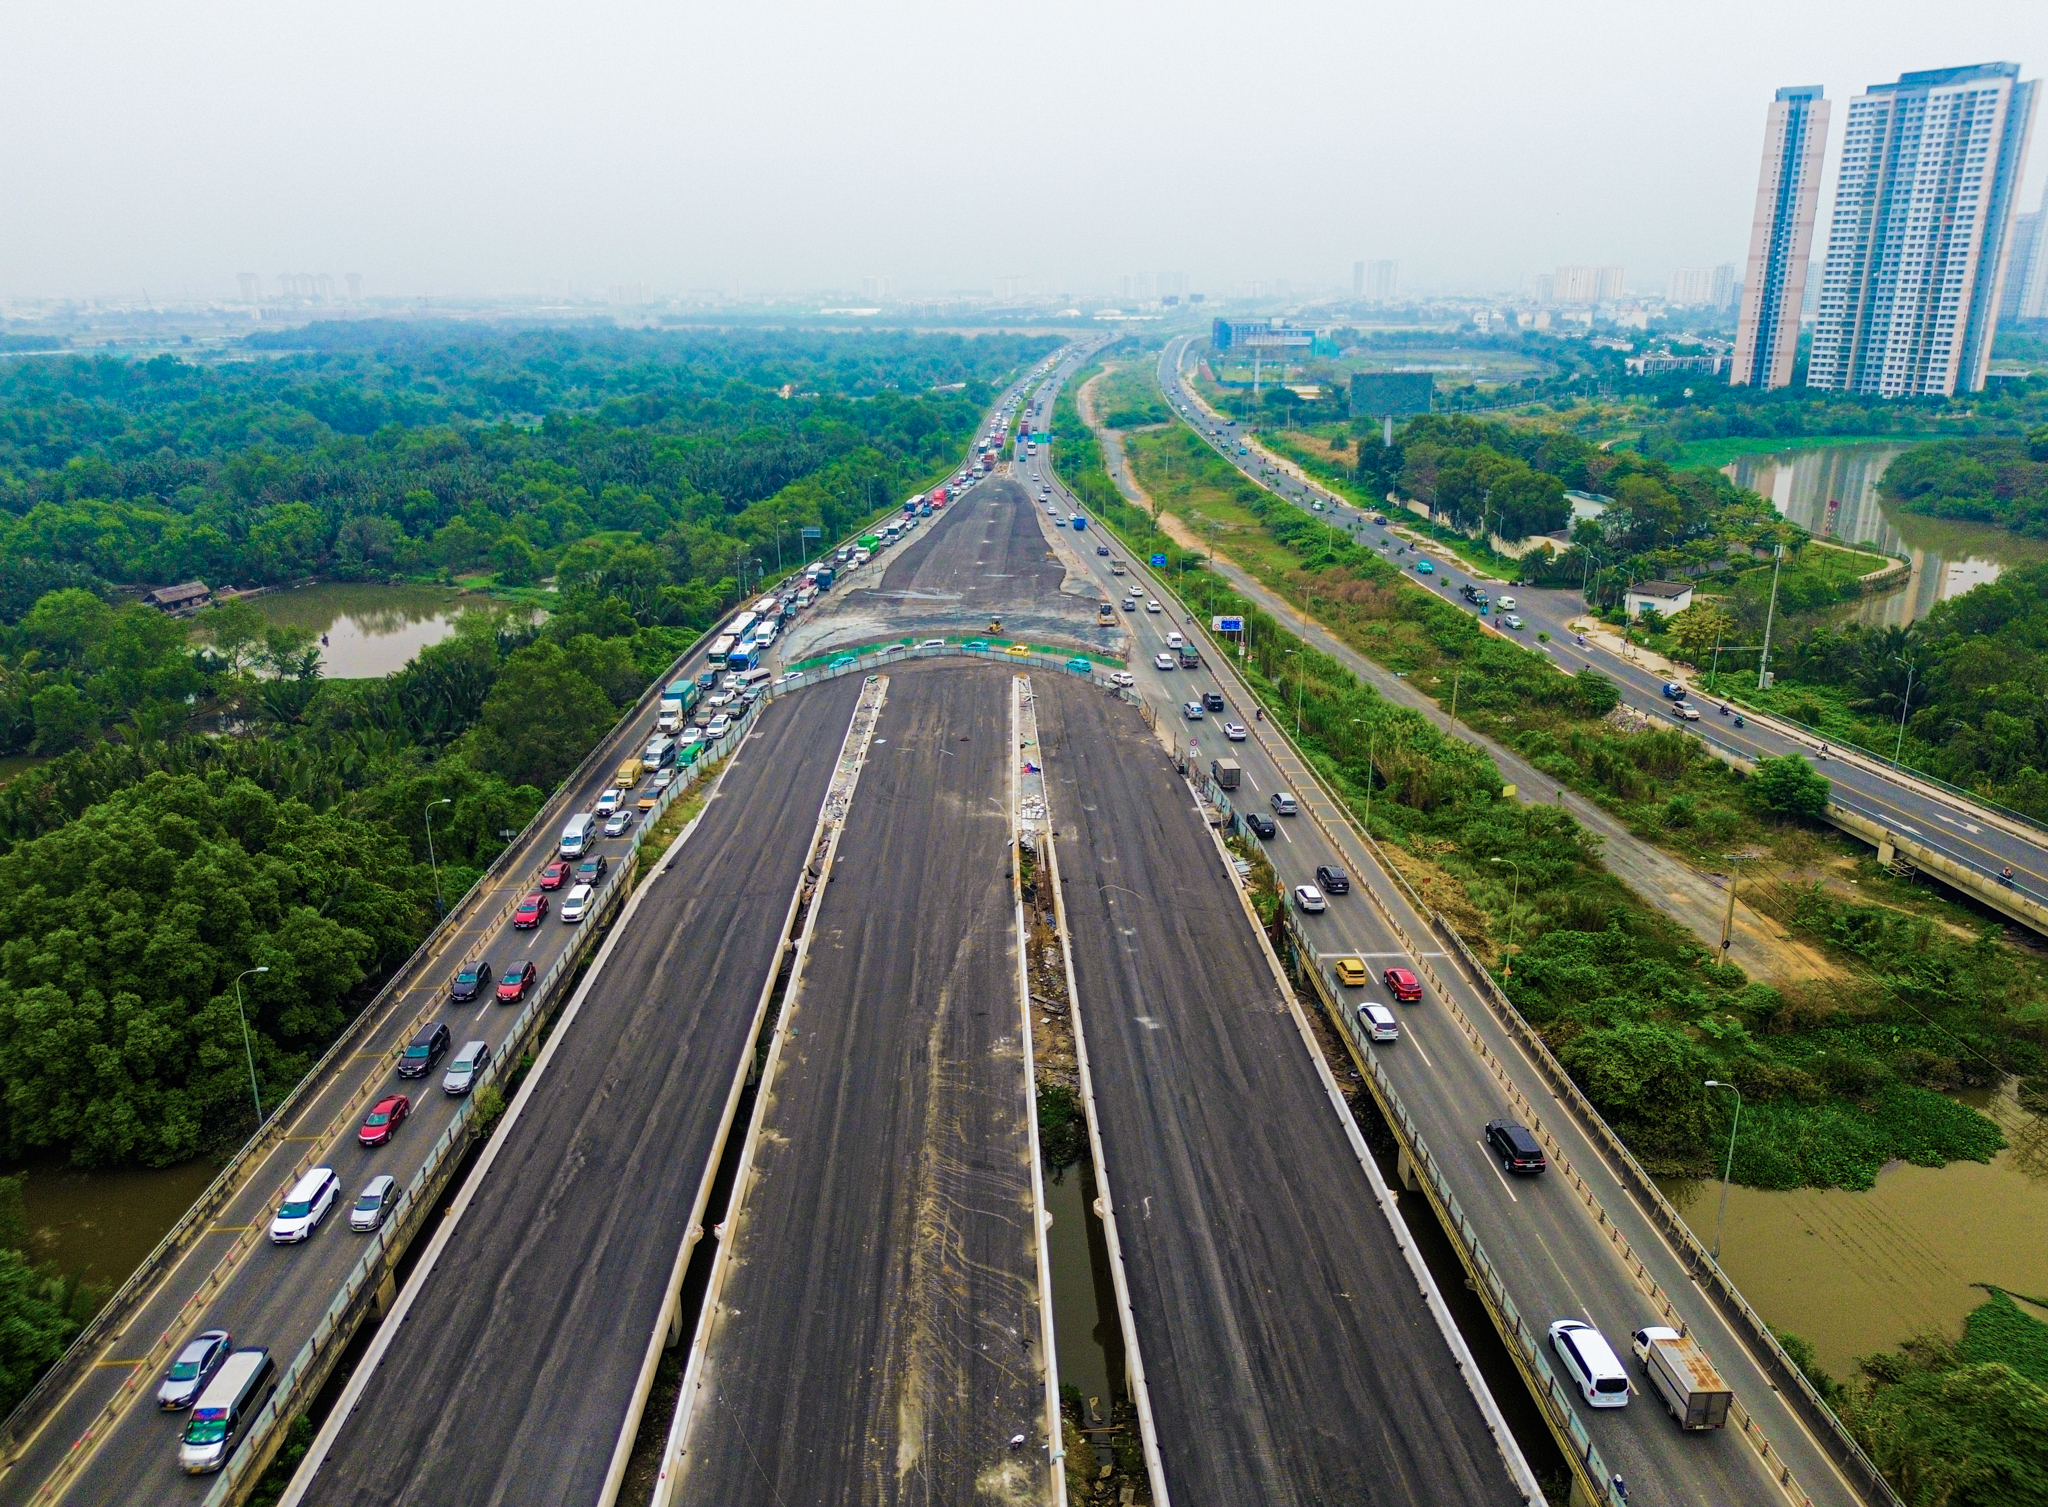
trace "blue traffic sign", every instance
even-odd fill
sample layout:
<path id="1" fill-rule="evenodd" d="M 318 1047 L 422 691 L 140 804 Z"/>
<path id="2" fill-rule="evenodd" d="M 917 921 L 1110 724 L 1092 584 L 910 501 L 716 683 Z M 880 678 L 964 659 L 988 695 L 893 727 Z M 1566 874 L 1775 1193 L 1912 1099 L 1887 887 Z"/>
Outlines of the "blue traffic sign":
<path id="1" fill-rule="evenodd" d="M 1242 616 L 1228 616 L 1221 615 L 1212 617 L 1212 631 L 1220 633 L 1240 633 L 1244 631 L 1244 620 Z"/>
<path id="2" fill-rule="evenodd" d="M 1168 562 L 1167 556 L 1163 553 L 1153 553 L 1150 557 L 1150 564 L 1154 567 L 1165 567 Z"/>

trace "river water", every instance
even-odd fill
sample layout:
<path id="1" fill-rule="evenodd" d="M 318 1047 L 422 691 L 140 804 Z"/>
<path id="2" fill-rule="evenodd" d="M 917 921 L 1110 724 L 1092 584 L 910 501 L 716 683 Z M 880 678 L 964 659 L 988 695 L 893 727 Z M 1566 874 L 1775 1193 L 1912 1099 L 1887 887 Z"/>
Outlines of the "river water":
<path id="1" fill-rule="evenodd" d="M 1722 1239 L 1722 1265 L 1766 1322 L 1812 1341 L 1822 1365 L 1838 1378 L 1852 1372 L 1855 1357 L 1895 1348 L 1903 1340 L 1932 1329 L 1956 1338 L 1963 1316 L 1987 1297 L 1978 1284 L 2001 1286 L 2021 1295 L 2048 1296 L 2048 1125 L 2028 1114 L 2008 1095 L 1963 1096 L 2002 1124 L 2010 1144 L 1988 1164 L 1958 1162 L 1939 1169 L 1892 1163 L 1869 1191 L 1731 1189 Z M 1716 1182 L 1664 1182 L 1663 1188 L 1703 1243 L 1712 1244 L 1720 1189 Z"/>
<path id="2" fill-rule="evenodd" d="M 381 678 L 400 670 L 422 649 L 452 635 L 464 605 L 485 603 L 488 598 L 467 596 L 451 588 L 405 584 L 330 583 L 269 593 L 251 602 L 269 622 L 303 627 L 324 638 L 321 648 L 324 675 L 336 679 Z"/>
<path id="3" fill-rule="evenodd" d="M 1769 498 L 1780 513 L 1818 537 L 1871 546 L 1910 561 L 1911 575 L 1901 588 L 1864 598 L 1849 614 L 1869 624 L 1901 626 L 1926 615 L 1935 604 L 1998 577 L 2007 568 L 2048 558 L 2048 541 L 2022 538 L 1994 525 L 1934 519 L 1887 509 L 1877 486 L 1890 462 L 1907 447 L 1900 444 L 1872 443 L 1792 449 L 1741 456 L 1723 469 L 1737 484 Z"/>

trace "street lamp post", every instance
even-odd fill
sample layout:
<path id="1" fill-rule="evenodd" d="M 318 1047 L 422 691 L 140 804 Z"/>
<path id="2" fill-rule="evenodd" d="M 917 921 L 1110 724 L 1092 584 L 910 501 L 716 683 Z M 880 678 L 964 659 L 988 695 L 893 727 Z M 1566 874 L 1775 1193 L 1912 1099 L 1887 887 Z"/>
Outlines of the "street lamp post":
<path id="1" fill-rule="evenodd" d="M 1722 1225 L 1724 1219 L 1730 1178 L 1732 1174 L 1732 1161 L 1741 1108 L 1741 1092 L 1735 1085 L 1707 1079 L 1703 1086 L 1708 1089 L 1725 1088 L 1736 1095 L 1736 1106 L 1732 1122 L 1724 1171 L 1723 1184 L 1716 1221 L 1711 1255 L 1718 1265 L 1721 1247 Z"/>
<path id="2" fill-rule="evenodd" d="M 259 1086 L 253 1059 L 253 1048 L 242 998 L 241 980 L 251 974 L 266 973 L 270 971 L 267 965 L 254 967 L 238 975 L 235 981 L 235 989 L 238 1011 L 245 1043 L 245 1054 L 248 1065 L 256 1114 L 256 1125 L 259 1130 L 263 1122 L 263 1114 Z"/>
<path id="3" fill-rule="evenodd" d="M 1305 665 L 1297 667 L 1297 709 L 1296 732 L 1297 738 L 1301 737 L 1302 711 L 1305 687 Z M 1300 650 L 1289 649 L 1283 652 L 1291 656 L 1299 656 Z"/>
<path id="4" fill-rule="evenodd" d="M 1774 566 L 1771 593 L 1767 610 L 1767 617 L 1761 654 L 1757 689 L 1761 691 L 1769 686 L 1768 659 L 1778 585 L 1785 545 L 1781 543 L 1774 547 Z"/>
<path id="5" fill-rule="evenodd" d="M 1512 977 L 1512 955 L 1514 944 L 1520 873 L 1520 863 L 1510 858 L 1493 857 L 1489 860 L 1492 864 L 1507 863 L 1514 869 L 1515 879 L 1511 894 L 1511 903 L 1509 916 L 1510 934 L 1508 945 L 1509 951 L 1503 970 L 1503 977 Z"/>
<path id="6" fill-rule="evenodd" d="M 437 915 L 446 911 L 438 878 L 438 867 L 431 836 L 431 811 L 435 806 L 453 803 L 452 798 L 444 798 L 427 804 L 423 809 L 426 831 L 426 836 L 430 854 L 430 867 L 432 871 L 436 891 Z"/>
<path id="7" fill-rule="evenodd" d="M 1894 764 L 1900 763 L 1902 752 L 1903 734 L 1910 703 L 1910 696 L 1913 679 L 1917 666 L 1909 660 L 1908 665 L 1908 676 L 1901 709 L 1897 738 L 1895 742 Z"/>

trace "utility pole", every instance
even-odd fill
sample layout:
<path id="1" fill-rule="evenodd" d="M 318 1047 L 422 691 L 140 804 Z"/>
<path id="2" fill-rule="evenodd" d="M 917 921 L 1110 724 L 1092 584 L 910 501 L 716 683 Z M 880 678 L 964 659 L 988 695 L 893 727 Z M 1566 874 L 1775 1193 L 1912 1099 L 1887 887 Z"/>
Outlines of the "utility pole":
<path id="1" fill-rule="evenodd" d="M 1910 696 L 1914 673 L 1917 667 L 1913 662 L 1908 661 L 1908 676 L 1900 714 L 1898 734 L 1895 744 L 1894 764 L 1901 763 L 1903 734 L 1910 703 Z"/>
<path id="2" fill-rule="evenodd" d="M 1768 666 L 1771 633 L 1774 619 L 1775 602 L 1785 546 L 1781 543 L 1774 548 L 1774 566 L 1771 593 L 1767 610 L 1767 618 L 1761 654 L 1757 689 L 1761 691 L 1769 687 L 1770 681 Z"/>
<path id="3" fill-rule="evenodd" d="M 1711 1257 L 1718 1264 L 1721 1246 L 1722 1225 L 1724 1220 L 1729 1184 L 1732 1173 L 1732 1161 L 1741 1110 L 1741 1092 L 1735 1085 L 1706 1079 L 1704 1088 L 1725 1088 L 1736 1095 L 1736 1105 L 1732 1121 L 1720 1200 L 1717 1215 Z"/>

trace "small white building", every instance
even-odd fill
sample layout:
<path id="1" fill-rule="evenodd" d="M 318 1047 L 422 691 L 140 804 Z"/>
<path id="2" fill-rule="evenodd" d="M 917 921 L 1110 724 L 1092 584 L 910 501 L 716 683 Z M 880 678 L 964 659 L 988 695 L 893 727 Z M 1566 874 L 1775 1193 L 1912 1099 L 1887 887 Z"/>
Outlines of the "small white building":
<path id="1" fill-rule="evenodd" d="M 1631 622 L 1639 617 L 1645 609 L 1653 609 L 1666 620 L 1692 605 L 1694 592 L 1691 583 L 1668 581 L 1637 582 L 1628 589 L 1625 598 L 1626 615 Z"/>

